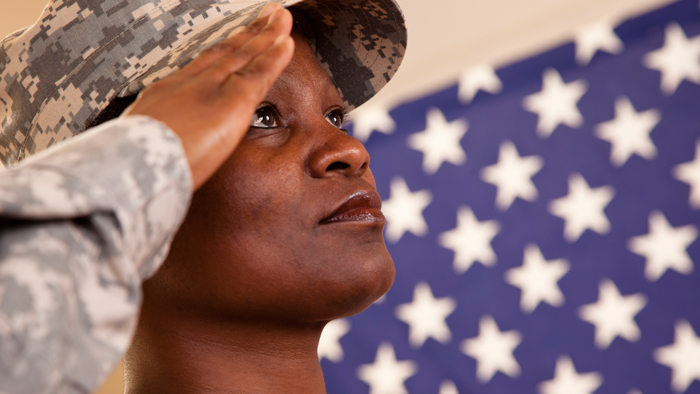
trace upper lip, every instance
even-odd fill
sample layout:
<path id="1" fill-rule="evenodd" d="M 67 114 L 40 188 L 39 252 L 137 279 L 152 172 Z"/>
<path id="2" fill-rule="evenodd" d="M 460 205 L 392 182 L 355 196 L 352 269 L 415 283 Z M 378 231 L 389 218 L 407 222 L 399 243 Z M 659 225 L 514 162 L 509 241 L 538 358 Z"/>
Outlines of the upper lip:
<path id="1" fill-rule="evenodd" d="M 333 218 L 357 209 L 370 208 L 381 209 L 381 199 L 376 191 L 371 190 L 369 191 L 359 191 L 355 192 L 346 198 L 342 204 L 336 208 L 333 212 L 322 219 L 321 223 L 332 221 Z"/>

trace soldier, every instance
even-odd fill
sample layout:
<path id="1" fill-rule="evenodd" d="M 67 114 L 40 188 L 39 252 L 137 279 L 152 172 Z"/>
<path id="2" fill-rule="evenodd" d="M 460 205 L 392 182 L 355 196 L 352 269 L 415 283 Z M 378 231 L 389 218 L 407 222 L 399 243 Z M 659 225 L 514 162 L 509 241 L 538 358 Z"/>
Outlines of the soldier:
<path id="1" fill-rule="evenodd" d="M 365 149 L 340 128 L 346 112 L 366 101 L 392 77 L 404 54 L 406 36 L 400 11 L 392 1 L 290 1 L 295 17 L 278 5 L 238 1 L 52 1 L 34 26 L 5 38 L 0 49 L 2 133 L 0 137 L 0 158 L 12 168 L 0 171 L 0 392 L 93 392 L 129 347 L 143 298 L 144 306 L 135 341 L 127 357 L 127 391 L 230 389 L 323 393 L 323 382 L 314 349 L 326 321 L 359 312 L 386 291 L 393 280 L 393 267 L 380 234 L 384 224 Z M 138 100 L 119 118 L 82 132 L 88 126 L 114 116 L 141 90 Z M 174 244 L 163 268 L 141 288 L 142 281 L 154 275 Z M 184 66 L 198 51 L 217 43 Z"/>

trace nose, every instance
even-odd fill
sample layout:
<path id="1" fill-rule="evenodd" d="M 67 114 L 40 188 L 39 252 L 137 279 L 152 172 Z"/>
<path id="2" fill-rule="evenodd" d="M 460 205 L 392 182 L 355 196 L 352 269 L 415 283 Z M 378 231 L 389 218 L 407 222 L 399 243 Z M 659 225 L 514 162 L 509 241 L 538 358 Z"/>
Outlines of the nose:
<path id="1" fill-rule="evenodd" d="M 327 133 L 327 137 L 324 142 L 315 147 L 308 157 L 307 167 L 314 178 L 323 178 L 331 176 L 335 174 L 350 177 L 354 176 L 359 177 L 363 176 L 367 171 L 369 167 L 369 155 L 364 146 L 356 139 L 341 130 L 336 129 Z"/>

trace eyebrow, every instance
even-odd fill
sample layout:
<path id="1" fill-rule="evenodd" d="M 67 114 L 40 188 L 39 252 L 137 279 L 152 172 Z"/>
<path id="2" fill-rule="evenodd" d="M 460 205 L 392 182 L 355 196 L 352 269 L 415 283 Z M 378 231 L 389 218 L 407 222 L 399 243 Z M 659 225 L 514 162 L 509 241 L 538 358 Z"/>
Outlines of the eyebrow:
<path id="1" fill-rule="evenodd" d="M 340 92 L 337 87 L 328 75 L 326 73 L 326 78 L 324 79 L 324 83 L 323 87 L 326 95 L 328 95 L 330 90 L 333 88 L 340 98 L 341 102 L 341 107 L 343 111 L 343 112 L 346 116 L 348 112 L 348 107 L 343 99 L 343 98 Z"/>

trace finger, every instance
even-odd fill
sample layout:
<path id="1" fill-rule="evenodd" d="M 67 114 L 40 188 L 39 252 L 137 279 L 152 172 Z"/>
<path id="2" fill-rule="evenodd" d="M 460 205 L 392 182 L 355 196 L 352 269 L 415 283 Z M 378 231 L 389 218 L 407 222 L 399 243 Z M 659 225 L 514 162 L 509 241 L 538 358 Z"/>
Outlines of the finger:
<path id="1" fill-rule="evenodd" d="M 287 10 L 281 9 L 271 15 L 268 25 L 257 35 L 236 51 L 232 52 L 220 57 L 210 68 L 200 74 L 210 81 L 221 84 L 225 82 L 231 74 L 239 70 L 249 64 L 254 59 L 273 45 L 281 37 L 288 37 L 291 33 L 293 22 L 292 14 Z"/>
<path id="2" fill-rule="evenodd" d="M 245 67 L 230 76 L 223 86 L 225 96 L 233 100 L 232 105 L 241 105 L 237 101 L 244 101 L 251 104 L 254 109 L 265 96 L 270 88 L 284 70 L 289 65 L 294 53 L 294 40 L 289 36 L 281 36 L 279 40 L 252 61 Z M 244 92 L 248 94 L 241 94 Z"/>
<path id="3" fill-rule="evenodd" d="M 248 41 L 258 33 L 245 29 L 247 28 L 242 26 L 237 28 L 232 32 L 230 37 L 206 49 L 196 56 L 191 62 L 186 65 L 178 72 L 178 76 L 185 77 L 191 77 L 199 74 L 208 68 L 224 55 L 233 51 L 243 46 Z"/>
<path id="4" fill-rule="evenodd" d="M 256 19 L 247 26 L 239 26 L 231 32 L 227 38 L 203 51 L 193 60 L 179 71 L 178 75 L 184 77 L 191 77 L 199 74 L 211 66 L 223 56 L 240 48 L 257 35 L 267 24 L 269 16 L 282 7 L 276 3 L 267 3 L 260 12 Z"/>
<path id="5" fill-rule="evenodd" d="M 224 86 L 231 88 L 223 90 L 222 103 L 228 110 L 227 127 L 220 127 L 215 137 L 209 140 L 215 145 L 206 144 L 197 152 L 188 154 L 188 160 L 198 164 L 191 167 L 193 176 L 193 190 L 197 190 L 221 165 L 224 161 L 238 145 L 248 129 L 247 125 L 257 106 L 266 94 L 270 87 L 290 62 L 294 52 L 294 41 L 290 36 L 286 36 L 255 59 L 245 70 L 244 75 L 235 74 Z M 192 155 L 196 159 L 189 159 Z"/>

